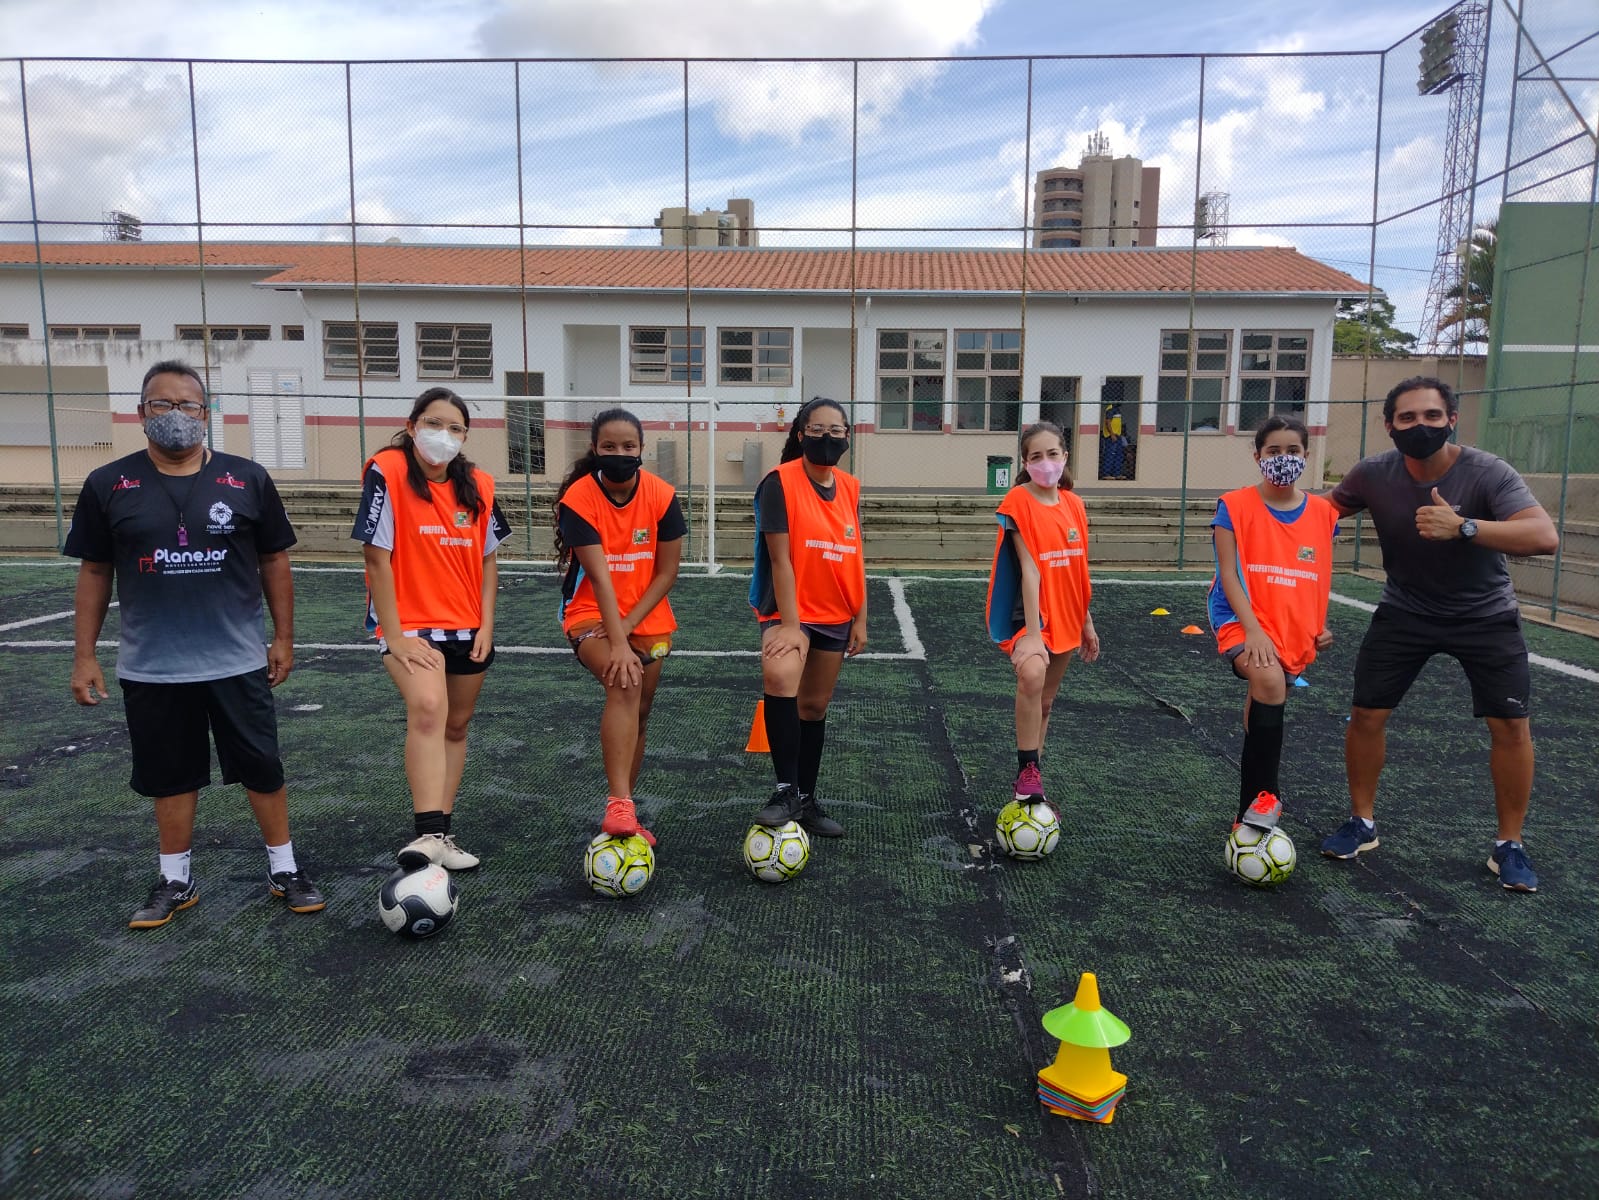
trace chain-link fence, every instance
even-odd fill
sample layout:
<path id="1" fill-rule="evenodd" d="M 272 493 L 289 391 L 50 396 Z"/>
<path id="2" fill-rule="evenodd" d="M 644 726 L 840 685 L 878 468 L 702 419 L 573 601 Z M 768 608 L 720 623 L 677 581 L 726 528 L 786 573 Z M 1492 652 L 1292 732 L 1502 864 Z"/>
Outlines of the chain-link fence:
<path id="1" fill-rule="evenodd" d="M 0 471 L 9 545 L 58 545 L 77 483 L 90 468 L 143 446 L 136 410 L 140 378 L 151 363 L 176 357 L 203 371 L 212 397 L 212 447 L 265 463 L 291 498 L 308 549 L 343 547 L 362 463 L 400 428 L 421 390 L 442 383 L 466 398 L 473 417 L 468 453 L 497 477 L 527 556 L 547 554 L 550 500 L 601 410 L 622 406 L 644 421 L 647 465 L 677 485 L 691 521 L 689 560 L 710 565 L 748 557 L 752 487 L 776 464 L 799 405 L 816 394 L 838 399 L 854 426 L 849 466 L 863 479 L 884 559 L 981 561 L 995 494 L 1009 484 L 1020 428 L 1047 419 L 1066 432 L 1075 479 L 1097 515 L 1101 560 L 1189 566 L 1208 562 L 1207 504 L 1250 478 L 1251 432 L 1270 414 L 1300 415 L 1313 431 L 1310 482 L 1324 485 L 1386 443 L 1379 401 L 1401 377 L 1437 374 L 1463 393 L 1462 439 L 1501 454 L 1526 475 L 1565 533 L 1561 557 L 1517 577 L 1552 609 L 1599 604 L 1599 310 L 1594 210 L 1599 169 L 1599 40 L 1589 14 L 1469 2 L 1371 52 L 825 61 L 551 61 L 291 63 L 21 60 L 0 81 Z"/>

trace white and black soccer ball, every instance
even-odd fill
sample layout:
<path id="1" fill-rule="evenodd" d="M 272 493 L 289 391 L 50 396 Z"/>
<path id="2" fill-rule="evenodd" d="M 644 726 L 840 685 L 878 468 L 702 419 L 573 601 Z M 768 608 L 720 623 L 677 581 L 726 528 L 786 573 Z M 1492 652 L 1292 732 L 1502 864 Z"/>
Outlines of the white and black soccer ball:
<path id="1" fill-rule="evenodd" d="M 1280 828 L 1265 830 L 1246 824 L 1239 824 L 1230 833 L 1225 846 L 1224 859 L 1228 870 L 1242 881 L 1253 886 L 1265 887 L 1280 884 L 1293 872 L 1297 859 L 1295 847 L 1290 837 Z"/>
<path id="2" fill-rule="evenodd" d="M 1024 860 L 1036 860 L 1044 858 L 1056 848 L 1060 835 L 1060 824 L 1058 814 L 1049 804 L 1043 802 L 1028 804 L 1012 800 L 1001 809 L 996 820 L 996 839 L 1000 847 L 1011 857 Z"/>
<path id="3" fill-rule="evenodd" d="M 405 938 L 420 939 L 434 935 L 450 922 L 458 908 L 459 898 L 456 884 L 442 865 L 431 864 L 419 869 L 398 868 L 390 874 L 381 887 L 378 900 L 379 915 L 387 928 Z"/>
<path id="4" fill-rule="evenodd" d="M 751 826 L 745 836 L 742 848 L 743 860 L 748 870 L 759 880 L 774 884 L 786 882 L 800 874 L 809 861 L 809 835 L 796 821 L 789 821 L 781 826 L 772 827 L 756 824 Z"/>
<path id="5" fill-rule="evenodd" d="M 585 878 L 591 889 L 603 895 L 615 898 L 629 898 L 641 892 L 652 878 L 655 862 L 652 846 L 639 835 L 617 837 L 601 833 L 592 839 L 585 849 L 584 868 Z"/>

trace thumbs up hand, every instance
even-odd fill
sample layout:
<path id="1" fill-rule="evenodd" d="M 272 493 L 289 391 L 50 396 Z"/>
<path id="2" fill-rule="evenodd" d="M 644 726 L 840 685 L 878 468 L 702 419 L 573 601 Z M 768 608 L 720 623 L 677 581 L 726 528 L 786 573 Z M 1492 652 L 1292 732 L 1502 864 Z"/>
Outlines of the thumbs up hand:
<path id="1" fill-rule="evenodd" d="M 1456 538 L 1463 520 L 1440 494 L 1435 486 L 1431 490 L 1431 503 L 1417 508 L 1416 523 L 1418 534 L 1426 540 L 1452 540 Z"/>

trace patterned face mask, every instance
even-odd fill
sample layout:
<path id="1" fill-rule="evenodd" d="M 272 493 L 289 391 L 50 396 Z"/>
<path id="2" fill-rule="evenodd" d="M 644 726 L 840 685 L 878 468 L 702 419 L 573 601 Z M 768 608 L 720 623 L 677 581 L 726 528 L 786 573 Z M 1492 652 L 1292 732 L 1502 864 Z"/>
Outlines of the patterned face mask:
<path id="1" fill-rule="evenodd" d="M 1259 460 L 1259 467 L 1264 479 L 1277 486 L 1284 487 L 1293 485 L 1307 467 L 1307 459 L 1301 455 L 1286 454 L 1264 457 Z"/>
<path id="2" fill-rule="evenodd" d="M 191 417 L 175 409 L 145 419 L 144 430 L 148 439 L 163 450 L 174 453 L 191 449 L 204 441 L 206 434 L 206 422 L 202 419 Z"/>

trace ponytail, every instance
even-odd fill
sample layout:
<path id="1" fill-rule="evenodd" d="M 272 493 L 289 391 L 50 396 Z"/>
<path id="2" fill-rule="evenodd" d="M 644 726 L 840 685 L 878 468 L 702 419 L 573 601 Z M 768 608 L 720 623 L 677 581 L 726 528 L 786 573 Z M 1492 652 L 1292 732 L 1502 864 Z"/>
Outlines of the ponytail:
<path id="1" fill-rule="evenodd" d="M 599 466 L 596 448 L 599 432 L 604 425 L 612 421 L 625 421 L 635 428 L 642 444 L 643 434 L 641 421 L 628 410 L 618 407 L 599 412 L 591 421 L 589 444 L 583 453 L 577 458 L 558 489 L 552 505 L 553 542 L 556 555 L 557 572 L 564 574 L 570 565 L 572 558 L 572 548 L 566 545 L 560 529 L 560 507 L 562 498 L 577 481 L 598 471 Z"/>

